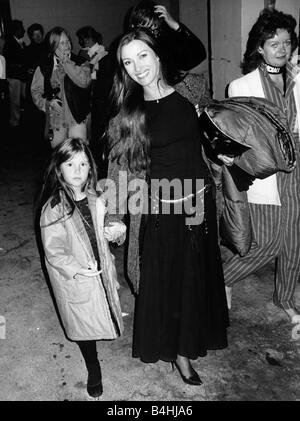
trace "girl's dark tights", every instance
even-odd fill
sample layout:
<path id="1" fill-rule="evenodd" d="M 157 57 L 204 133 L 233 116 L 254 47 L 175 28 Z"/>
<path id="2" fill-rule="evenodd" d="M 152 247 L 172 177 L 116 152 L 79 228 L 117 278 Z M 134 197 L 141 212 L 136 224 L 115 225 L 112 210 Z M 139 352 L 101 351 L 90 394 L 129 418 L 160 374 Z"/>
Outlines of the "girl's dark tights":
<path id="1" fill-rule="evenodd" d="M 77 343 L 79 347 L 86 364 L 89 365 L 94 364 L 98 362 L 97 351 L 96 342 L 95 340 L 92 340 L 88 341 L 79 341 L 75 342 Z"/>
<path id="2" fill-rule="evenodd" d="M 92 340 L 88 341 L 76 341 L 80 349 L 86 365 L 88 373 L 87 388 L 88 393 L 92 396 L 100 396 L 103 390 L 102 385 L 102 379 L 100 363 L 99 363 L 97 355 L 96 340 Z M 95 392 L 95 386 L 97 389 Z"/>

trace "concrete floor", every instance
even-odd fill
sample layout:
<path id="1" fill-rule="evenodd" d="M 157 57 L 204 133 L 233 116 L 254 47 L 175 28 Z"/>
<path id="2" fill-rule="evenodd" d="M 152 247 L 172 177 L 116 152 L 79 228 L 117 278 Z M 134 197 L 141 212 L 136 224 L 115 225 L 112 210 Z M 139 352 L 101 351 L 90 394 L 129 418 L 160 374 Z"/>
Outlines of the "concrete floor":
<path id="1" fill-rule="evenodd" d="M 43 149 L 29 144 L 22 131 L 13 137 L 10 133 L 1 147 L 0 186 L 0 339 L 0 401 L 84 401 L 91 400 L 86 393 L 86 370 L 77 346 L 66 339 L 60 326 L 43 273 L 35 240 L 33 214 L 33 200 L 39 181 Z M 300 342 L 291 338 L 291 324 L 283 313 L 276 309 L 272 302 L 274 265 L 266 267 L 234 287 L 232 309 L 230 313 L 231 326 L 228 331 L 229 346 L 226 350 L 209 352 L 208 356 L 193 363 L 204 383 L 200 388 L 185 385 L 177 372 L 172 372 L 170 365 L 164 362 L 145 364 L 131 357 L 131 346 L 134 299 L 123 277 L 123 248 L 114 249 L 121 286 L 120 295 L 123 311 L 129 314 L 124 318 L 125 331 L 122 337 L 114 341 L 98 341 L 98 353 L 102 364 L 104 392 L 99 401 L 215 401 L 300 401 Z M 297 301 L 300 308 L 300 291 L 298 287 Z"/>

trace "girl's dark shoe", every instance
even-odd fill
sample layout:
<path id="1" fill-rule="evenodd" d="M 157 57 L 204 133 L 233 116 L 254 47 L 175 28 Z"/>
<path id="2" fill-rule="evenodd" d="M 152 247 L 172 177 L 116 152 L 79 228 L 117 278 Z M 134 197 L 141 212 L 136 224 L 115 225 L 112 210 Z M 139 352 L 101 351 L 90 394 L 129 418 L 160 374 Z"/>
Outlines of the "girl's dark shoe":
<path id="1" fill-rule="evenodd" d="M 103 392 L 102 380 L 101 369 L 99 362 L 98 362 L 94 364 L 87 364 L 88 373 L 87 388 L 87 392 L 90 396 L 95 398 L 101 396 Z"/>
<path id="2" fill-rule="evenodd" d="M 176 361 L 172 362 L 171 361 L 172 368 L 174 372 L 174 367 L 176 367 L 182 379 L 186 384 L 198 386 L 202 385 L 203 382 L 201 380 L 198 374 L 193 368 L 190 364 L 190 366 L 192 373 L 189 377 L 184 376 L 182 373 L 180 368 Z"/>

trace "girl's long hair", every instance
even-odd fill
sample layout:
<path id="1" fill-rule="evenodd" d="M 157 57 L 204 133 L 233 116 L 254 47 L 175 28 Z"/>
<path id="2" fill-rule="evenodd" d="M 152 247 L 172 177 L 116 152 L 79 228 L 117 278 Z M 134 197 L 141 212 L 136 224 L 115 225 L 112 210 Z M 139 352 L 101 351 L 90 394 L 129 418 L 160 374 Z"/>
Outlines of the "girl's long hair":
<path id="1" fill-rule="evenodd" d="M 117 59 L 117 66 L 110 98 L 113 104 L 114 114 L 117 116 L 109 121 L 108 134 L 110 153 L 110 159 L 119 161 L 125 158 L 131 172 L 138 173 L 148 170 L 150 162 L 149 151 L 150 144 L 147 129 L 147 125 L 144 102 L 143 87 L 133 80 L 128 74 L 123 64 L 121 53 L 124 46 L 134 40 L 140 40 L 149 46 L 160 59 L 161 78 L 158 82 L 169 84 L 168 78 L 165 71 L 164 60 L 157 42 L 146 29 L 138 29 L 127 33 L 120 39 L 116 55 Z"/>
<path id="2" fill-rule="evenodd" d="M 73 158 L 75 154 L 83 152 L 87 156 L 90 167 L 87 180 L 85 184 L 82 188 L 82 191 L 89 190 L 96 192 L 97 182 L 97 172 L 96 165 L 91 152 L 86 143 L 81 138 L 68 138 L 54 149 L 49 162 L 44 173 L 43 182 L 38 202 L 38 208 L 41 209 L 44 204 L 49 200 L 60 201 L 60 194 L 63 193 L 63 197 L 66 199 L 67 209 L 66 215 L 71 216 L 73 213 L 75 208 L 74 197 L 74 192 L 71 186 L 66 183 L 60 169 L 61 164 Z"/>
<path id="3" fill-rule="evenodd" d="M 262 12 L 253 26 L 249 33 L 246 49 L 241 66 L 243 74 L 249 73 L 259 67 L 259 66 L 263 61 L 263 57 L 258 51 L 258 47 L 263 47 L 267 39 L 273 38 L 275 36 L 278 29 L 285 29 L 291 36 L 292 52 L 297 48 L 298 42 L 295 30 L 296 25 L 296 21 L 293 16 L 275 10 L 271 11 L 265 8 Z"/>

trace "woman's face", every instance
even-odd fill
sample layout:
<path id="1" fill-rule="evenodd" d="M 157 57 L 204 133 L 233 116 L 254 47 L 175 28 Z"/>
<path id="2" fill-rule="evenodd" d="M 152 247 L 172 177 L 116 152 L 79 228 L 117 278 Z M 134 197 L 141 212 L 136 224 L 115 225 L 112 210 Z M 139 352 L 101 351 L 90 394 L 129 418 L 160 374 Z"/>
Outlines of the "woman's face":
<path id="1" fill-rule="evenodd" d="M 155 53 L 147 44 L 142 41 L 138 40 L 132 40 L 126 45 L 122 47 L 121 52 L 121 58 L 125 69 L 130 77 L 139 84 L 144 87 L 150 87 L 154 86 L 157 87 L 157 85 L 160 73 L 160 64 L 158 56 Z"/>
<path id="2" fill-rule="evenodd" d="M 259 47 L 258 51 L 263 57 L 266 63 L 272 66 L 281 67 L 287 64 L 291 56 L 292 51 L 291 40 L 291 36 L 286 29 L 278 29 L 275 36 L 271 38 L 266 40 L 263 47 Z"/>
<path id="3" fill-rule="evenodd" d="M 62 33 L 60 37 L 59 43 L 57 49 L 56 48 L 56 53 L 58 53 L 58 55 L 69 55 L 71 52 L 71 44 L 69 39 L 65 33 Z"/>

